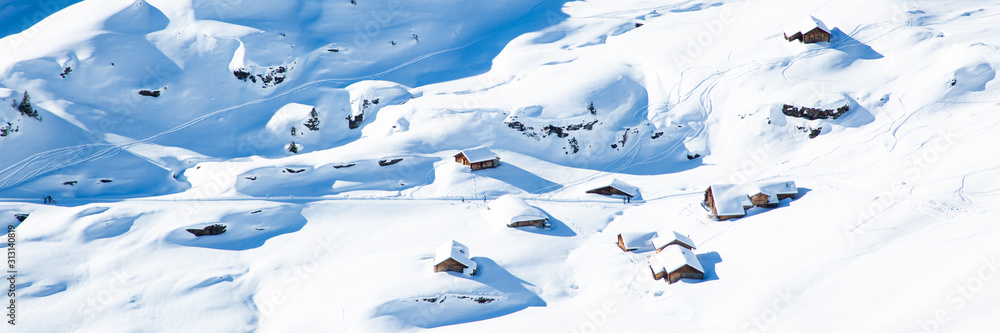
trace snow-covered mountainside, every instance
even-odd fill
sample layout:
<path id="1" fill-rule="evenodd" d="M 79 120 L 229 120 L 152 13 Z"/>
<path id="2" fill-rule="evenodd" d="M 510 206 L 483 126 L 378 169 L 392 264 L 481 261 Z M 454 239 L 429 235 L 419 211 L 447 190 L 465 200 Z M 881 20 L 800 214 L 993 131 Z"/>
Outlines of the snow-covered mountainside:
<path id="1" fill-rule="evenodd" d="M 460 331 L 629 332 L 664 329 L 694 332 L 975 332 L 997 327 L 994 301 L 1000 294 L 996 213 L 1000 206 L 1000 157 L 992 147 L 999 139 L 1000 3 L 979 1 L 527 0 L 488 1 L 312 0 L 55 0 L 0 5 L 0 162 L 0 219 L 10 226 L 14 311 L 3 332 L 341 332 Z M 704 279 L 653 280 L 651 244 L 629 253 L 619 248 L 619 235 L 675 235 L 690 236 Z M 767 208 L 749 208 L 743 217 L 720 221 L 709 217 L 708 188 L 745 188 L 794 180 L 795 198 L 778 200 L 771 188 L 759 188 Z M 830 41 L 807 44 L 785 40 L 787 30 L 812 15 L 830 32 Z M 437 249 L 455 240 L 466 247 L 454 264 L 475 262 L 474 275 L 438 271 Z M 456 153 L 486 147 L 500 158 L 498 167 L 479 170 L 456 162 Z M 507 227 L 521 215 L 537 220 L 541 211 L 551 228 Z M 224 234 L 194 236 L 215 223 L 226 226 Z M 749 202 L 758 200 L 740 193 L 715 196 Z M 611 197 L 587 192 L 602 188 L 619 190 Z M 518 205 L 491 204 L 506 194 Z M 470 165 L 493 159 L 474 156 Z"/>

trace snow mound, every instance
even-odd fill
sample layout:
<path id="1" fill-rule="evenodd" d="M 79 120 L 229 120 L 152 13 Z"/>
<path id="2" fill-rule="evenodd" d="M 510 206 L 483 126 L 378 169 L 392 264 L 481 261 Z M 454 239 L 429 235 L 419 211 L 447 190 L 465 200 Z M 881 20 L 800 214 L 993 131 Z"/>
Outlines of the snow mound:
<path id="1" fill-rule="evenodd" d="M 262 209 L 228 215 L 217 221 L 209 221 L 176 229 L 166 235 L 166 240 L 177 245 L 236 251 L 248 250 L 262 246 L 270 239 L 280 235 L 300 230 L 306 224 L 306 220 L 301 213 L 301 207 L 291 206 L 282 206 L 282 207 Z M 198 237 L 190 233 L 185 229 L 200 229 L 211 224 L 221 224 L 227 227 L 224 233 L 217 235 L 202 236 Z"/>
<path id="2" fill-rule="evenodd" d="M 143 0 L 135 0 L 131 5 L 120 12 L 109 18 L 104 22 L 104 29 L 110 31 L 128 34 L 146 34 L 165 29 L 171 20 L 164 13 L 154 6 Z"/>

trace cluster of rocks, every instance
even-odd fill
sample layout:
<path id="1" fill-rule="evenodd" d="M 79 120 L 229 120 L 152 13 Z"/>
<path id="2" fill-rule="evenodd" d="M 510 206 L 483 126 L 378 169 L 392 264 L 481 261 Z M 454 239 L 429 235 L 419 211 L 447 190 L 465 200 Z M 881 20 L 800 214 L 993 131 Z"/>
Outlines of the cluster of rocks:
<path id="1" fill-rule="evenodd" d="M 836 109 L 824 109 L 792 106 L 792 105 L 785 104 L 783 107 L 782 112 L 787 116 L 808 119 L 808 120 L 825 119 L 837 119 L 849 111 L 851 106 L 845 105 Z"/>

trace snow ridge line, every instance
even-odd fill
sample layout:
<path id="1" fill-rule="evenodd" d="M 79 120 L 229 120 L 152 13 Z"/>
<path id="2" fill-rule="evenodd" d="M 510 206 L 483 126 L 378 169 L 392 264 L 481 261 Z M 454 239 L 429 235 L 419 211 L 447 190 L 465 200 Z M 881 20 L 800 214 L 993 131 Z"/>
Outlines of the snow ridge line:
<path id="1" fill-rule="evenodd" d="M 70 166 L 103 158 L 114 156 L 138 144 L 149 143 L 162 137 L 185 129 L 208 119 L 231 111 L 274 100 L 316 85 L 324 83 L 344 81 L 358 81 L 368 79 L 376 79 L 437 55 L 462 49 L 478 43 L 503 31 L 514 23 L 510 23 L 501 26 L 480 38 L 463 45 L 422 55 L 391 68 L 378 73 L 368 75 L 344 78 L 331 78 L 311 81 L 269 97 L 255 100 L 209 113 L 147 138 L 117 145 L 108 143 L 90 144 L 59 148 L 35 154 L 0 171 L 0 191 L 20 184 L 35 177 Z M 68 154 L 56 155 L 65 149 L 74 150 L 73 156 L 66 157 L 66 162 L 50 168 L 51 163 L 47 163 L 42 168 L 36 169 L 16 179 L 12 180 L 18 174 L 33 162 L 42 158 L 55 159 L 66 156 Z M 92 155 L 81 158 L 76 158 L 84 149 L 102 146 L 112 146 Z M 557 0 L 548 0 L 540 3 L 533 7 L 525 14 L 511 21 L 515 22 L 535 13 L 541 7 Z"/>

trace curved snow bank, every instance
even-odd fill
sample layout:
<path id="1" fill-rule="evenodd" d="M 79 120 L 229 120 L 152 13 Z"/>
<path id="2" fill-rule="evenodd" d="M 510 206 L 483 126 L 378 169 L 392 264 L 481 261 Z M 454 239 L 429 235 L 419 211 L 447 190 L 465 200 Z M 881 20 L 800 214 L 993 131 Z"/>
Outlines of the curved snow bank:
<path id="1" fill-rule="evenodd" d="M 217 221 L 209 221 L 176 229 L 165 236 L 167 241 L 178 245 L 226 250 L 245 250 L 260 247 L 268 240 L 279 235 L 298 231 L 306 224 L 306 220 L 301 213 L 301 207 L 295 206 L 284 206 L 280 207 L 263 209 L 259 211 L 247 212 L 228 215 Z M 216 223 L 225 225 L 227 227 L 224 233 L 216 235 L 196 237 L 185 229 L 200 229 Z"/>
<path id="2" fill-rule="evenodd" d="M 351 121 L 349 126 L 358 127 L 364 127 L 363 123 L 371 123 L 377 116 L 378 111 L 388 106 L 402 104 L 410 100 L 413 96 L 408 87 L 393 82 L 385 81 L 375 81 L 367 80 L 352 84 L 345 88 L 349 92 L 350 98 L 350 112 L 349 116 Z M 406 131 L 408 127 L 404 119 L 391 129 L 388 134 L 396 132 Z"/>
<path id="3" fill-rule="evenodd" d="M 241 40 L 237 39 L 239 46 L 234 53 L 233 57 L 228 67 L 231 72 L 234 72 L 238 70 L 244 70 L 246 67 L 246 49 L 245 45 Z"/>
<path id="4" fill-rule="evenodd" d="M 388 316 L 398 321 L 401 325 L 422 328 L 430 328 L 484 320 L 510 314 L 534 306 L 547 306 L 546 302 L 528 288 L 529 284 L 513 275 L 492 260 L 482 257 L 474 257 L 473 259 L 479 266 L 477 275 L 466 280 L 452 281 L 452 287 L 465 287 L 471 289 L 443 290 L 437 293 L 391 300 L 380 305 L 375 310 L 374 317 Z M 462 279 L 461 275 L 446 273 L 437 273 L 434 279 Z"/>
<path id="5" fill-rule="evenodd" d="M 243 194 L 260 197 L 271 196 L 320 196 L 352 191 L 386 191 L 380 194 L 392 194 L 421 185 L 425 185 L 432 181 L 434 163 L 437 159 L 415 156 L 399 156 L 403 159 L 395 164 L 380 166 L 379 162 L 384 159 L 373 159 L 322 165 L 317 167 L 284 166 L 280 167 L 263 167 L 244 172 L 237 177 L 235 189 Z"/>

